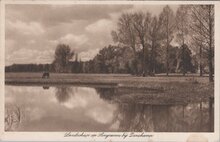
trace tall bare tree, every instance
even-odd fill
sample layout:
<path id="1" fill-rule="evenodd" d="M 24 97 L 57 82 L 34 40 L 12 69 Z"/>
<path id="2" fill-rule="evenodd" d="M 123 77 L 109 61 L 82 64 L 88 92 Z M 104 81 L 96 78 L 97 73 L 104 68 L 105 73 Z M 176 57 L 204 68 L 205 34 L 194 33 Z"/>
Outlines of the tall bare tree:
<path id="1" fill-rule="evenodd" d="M 155 65 L 156 59 L 157 47 L 160 46 L 160 43 L 162 39 L 164 39 L 165 36 L 163 32 L 162 31 L 162 20 L 158 18 L 155 16 L 154 16 L 151 21 L 151 24 L 149 30 L 149 37 L 151 49 L 150 56 L 150 62 L 149 60 L 150 66 L 149 64 L 150 68 L 150 74 L 153 75 L 155 74 Z"/>
<path id="2" fill-rule="evenodd" d="M 192 6 L 191 13 L 192 11 L 192 17 L 193 23 L 191 27 L 194 33 L 194 39 L 196 39 L 199 44 L 200 42 L 200 49 L 203 47 L 205 53 L 207 53 L 207 57 L 209 69 L 209 81 L 212 82 L 214 81 L 213 77 L 214 67 L 213 63 L 214 61 L 214 5 L 194 5 L 196 6 Z M 200 55 L 201 57 L 201 54 Z"/>
<path id="3" fill-rule="evenodd" d="M 162 13 L 160 15 L 161 20 L 162 18 L 163 28 L 163 32 L 164 32 L 166 36 L 165 40 L 166 54 L 166 74 L 168 77 L 169 71 L 169 48 L 170 44 L 174 37 L 173 34 L 174 34 L 175 26 L 175 19 L 173 10 L 172 10 L 168 5 L 164 7 Z"/>
<path id="4" fill-rule="evenodd" d="M 112 31 L 112 37 L 114 41 L 114 42 L 118 42 L 124 46 L 128 46 L 129 47 L 133 50 L 134 58 L 137 58 L 137 53 L 136 49 L 137 37 L 135 29 L 133 23 L 134 20 L 132 19 L 134 18 L 133 14 L 127 13 L 123 13 L 120 17 L 117 24 L 117 31 Z M 137 64 L 135 64 L 134 69 L 135 67 L 135 74 L 137 74 Z"/>
<path id="5" fill-rule="evenodd" d="M 189 26 L 190 20 L 190 14 L 189 16 L 190 10 L 190 6 L 188 5 L 182 5 L 177 9 L 176 16 L 176 23 L 177 31 L 176 29 L 177 33 L 177 41 L 178 41 L 180 45 L 188 44 L 188 41 L 185 40 L 188 40 L 189 29 L 190 25 Z"/>
<path id="6" fill-rule="evenodd" d="M 117 42 L 121 43 L 125 46 L 127 46 L 131 47 L 135 54 L 136 50 L 136 35 L 134 27 L 132 21 L 133 23 L 133 16 L 134 18 L 133 14 L 125 13 L 123 13 L 119 19 L 117 24 L 118 28 L 117 31 L 112 31 L 112 36 L 114 41 Z"/>
<path id="7" fill-rule="evenodd" d="M 200 6 L 191 6 L 191 20 L 192 18 L 191 22 L 190 29 L 192 32 L 192 41 L 193 45 L 197 48 L 199 48 L 198 52 L 199 56 L 199 68 L 200 76 L 204 75 L 203 74 L 203 57 L 204 59 L 203 55 L 204 45 L 206 44 L 205 42 L 206 36 L 204 36 L 202 20 L 198 20 L 202 18 L 200 14 L 202 12 L 202 8 L 201 10 Z"/>
<path id="8" fill-rule="evenodd" d="M 148 44 L 147 46 L 149 36 L 149 32 L 147 31 L 149 31 L 151 18 L 152 18 L 150 13 L 146 13 L 140 12 L 138 13 L 134 13 L 134 19 L 133 17 L 134 22 L 133 20 L 134 27 L 137 33 L 138 41 L 139 43 L 142 47 L 143 54 L 142 69 L 143 70 L 142 75 L 144 77 L 146 76 L 146 57 L 149 57 L 148 48 Z M 148 62 L 147 63 L 147 67 L 149 67 L 149 66 Z M 147 62 L 148 60 L 149 61 L 148 59 Z"/>
<path id="9" fill-rule="evenodd" d="M 190 21 L 190 17 L 189 14 L 190 6 L 188 5 L 182 5 L 177 9 L 176 16 L 176 29 L 177 27 L 176 33 L 176 37 L 177 41 L 179 44 L 182 50 L 179 51 L 183 53 L 180 53 L 181 56 L 187 55 L 186 54 L 182 52 L 184 52 L 186 51 L 184 47 L 187 47 L 189 42 L 188 40 L 189 34 L 189 30 L 190 24 L 189 26 Z M 183 74 L 185 77 L 186 69 L 185 67 L 188 66 L 184 64 L 186 64 L 183 60 L 182 62 L 181 59 L 185 59 L 185 57 L 181 57 L 183 58 L 178 58 L 177 61 L 176 71 L 178 71 L 180 63 L 181 61 L 182 63 L 183 64 L 182 66 Z"/>

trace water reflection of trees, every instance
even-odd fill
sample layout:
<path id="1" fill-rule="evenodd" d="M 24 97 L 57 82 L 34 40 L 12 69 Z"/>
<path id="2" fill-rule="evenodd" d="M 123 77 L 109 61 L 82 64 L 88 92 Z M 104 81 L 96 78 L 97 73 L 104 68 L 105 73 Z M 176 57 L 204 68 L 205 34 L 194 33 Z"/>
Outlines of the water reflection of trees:
<path id="1" fill-rule="evenodd" d="M 58 101 L 58 102 L 62 103 L 66 102 L 70 99 L 73 94 L 74 96 L 74 91 L 71 87 L 65 86 L 59 86 L 55 87 L 55 94 L 56 98 Z"/>
<path id="2" fill-rule="evenodd" d="M 116 89 L 114 88 L 95 88 L 95 89 L 97 93 L 100 97 L 101 99 L 111 101 L 116 94 Z"/>
<path id="3" fill-rule="evenodd" d="M 206 104 L 206 106 L 201 106 L 199 102 L 194 104 L 189 104 L 184 106 L 178 105 L 179 106 L 169 105 L 161 105 L 127 104 L 120 104 L 119 107 L 119 115 L 121 115 L 122 116 L 120 120 L 120 125 L 119 127 L 120 131 L 143 131 L 152 132 L 150 131 L 159 132 L 200 132 L 204 131 L 208 132 L 213 131 L 213 126 L 214 128 L 213 121 L 214 116 L 213 112 L 213 108 L 209 108 L 209 107 L 208 103 L 203 103 L 201 104 Z"/>
<path id="4" fill-rule="evenodd" d="M 122 117 L 120 125 L 120 129 L 123 131 L 142 131 L 169 132 L 191 132 L 204 131 L 208 132 L 209 131 L 213 131 L 213 117 L 212 108 L 208 108 L 207 106 L 202 107 L 201 105 L 197 103 L 195 104 L 189 104 L 185 106 L 180 106 L 182 105 L 177 106 L 171 105 L 166 106 L 164 105 L 140 105 L 136 104 L 128 105 L 120 105 L 120 112 L 123 117 Z"/>
<path id="5" fill-rule="evenodd" d="M 134 101 L 133 103 L 118 103 L 122 101 L 116 100 L 121 98 L 118 97 L 118 92 L 116 88 L 95 88 L 100 97 L 104 100 L 111 101 L 118 104 L 118 109 L 115 116 L 116 121 L 120 121 L 118 131 L 144 131 L 151 132 L 149 131 L 160 132 L 207 132 L 214 131 L 214 126 L 213 121 L 214 123 L 213 101 L 211 100 L 203 102 L 190 103 L 185 105 L 181 104 L 178 105 L 176 104 L 163 105 L 159 104 L 139 104 Z"/>

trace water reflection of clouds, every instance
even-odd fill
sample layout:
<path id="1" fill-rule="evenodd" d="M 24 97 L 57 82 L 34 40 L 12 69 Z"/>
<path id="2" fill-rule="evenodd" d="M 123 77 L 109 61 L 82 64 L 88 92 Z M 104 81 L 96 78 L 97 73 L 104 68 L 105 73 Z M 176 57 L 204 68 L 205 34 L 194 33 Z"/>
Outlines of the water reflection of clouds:
<path id="1" fill-rule="evenodd" d="M 85 98 L 88 97 L 82 92 L 81 91 L 79 95 L 79 92 L 74 88 L 63 87 L 62 89 L 60 88 L 56 88 L 56 100 L 55 98 L 51 98 L 51 101 L 55 103 L 59 103 L 62 106 L 66 107 L 68 109 L 81 108 L 79 107 L 84 108 L 86 107 L 88 102 L 87 102 Z M 62 99 L 62 97 L 68 98 L 66 99 Z M 65 91 L 65 93 L 62 92 Z"/>
<path id="2" fill-rule="evenodd" d="M 68 95 L 69 96 L 67 100 L 63 101 L 60 104 L 65 107 L 69 109 L 77 109 L 81 108 L 85 109 L 86 107 L 85 114 L 85 115 L 91 118 L 97 122 L 102 123 L 104 124 L 109 123 L 112 121 L 114 115 L 113 114 L 116 109 L 116 106 L 112 104 L 110 104 L 100 98 L 97 94 L 96 90 L 92 88 L 82 87 L 76 88 L 72 87 L 71 90 L 72 91 L 68 91 L 71 89 L 68 87 L 64 87 L 66 88 L 57 88 L 56 91 L 56 96 L 64 96 Z M 57 101 L 53 101 L 55 102 L 59 102 L 59 100 Z M 71 94 L 66 94 L 67 92 Z M 62 94 L 57 94 L 57 93 L 61 93 Z"/>
<path id="3" fill-rule="evenodd" d="M 10 104 L 15 102 L 15 98 L 8 96 L 9 97 L 5 97 L 5 102 Z"/>
<path id="4" fill-rule="evenodd" d="M 110 127 L 109 129 L 114 131 L 118 130 L 120 125 L 120 121 L 118 120 L 116 120 Z"/>
<path id="5" fill-rule="evenodd" d="M 23 114 L 24 116 L 22 121 L 30 121 L 28 122 L 39 120 L 44 117 L 44 116 L 46 113 L 46 109 L 45 109 L 41 106 L 44 106 L 42 99 L 42 98 L 46 100 L 50 97 L 46 95 L 49 94 L 54 91 L 50 89 L 49 93 L 42 90 L 41 88 L 37 87 L 30 87 L 32 86 L 24 87 L 17 86 L 9 87 L 11 86 L 6 86 L 5 100 L 6 104 L 10 107 L 12 106 L 16 106 L 22 109 Z M 31 98 L 30 96 L 31 94 Z"/>
<path id="6" fill-rule="evenodd" d="M 101 107 L 97 107 L 91 108 L 87 111 L 86 115 L 98 122 L 101 123 L 105 124 L 109 123 L 113 120 L 115 109 L 116 111 L 116 107 L 115 106 L 111 106 L 111 104 L 107 104 L 107 105 L 100 108 Z"/>
<path id="7" fill-rule="evenodd" d="M 24 117 L 23 123 L 18 130 L 44 130 L 51 129 L 55 131 L 60 129 L 69 130 L 82 130 L 87 130 L 87 128 L 94 129 L 94 127 L 90 127 L 93 125 L 97 125 L 97 129 L 101 126 L 103 130 L 105 127 L 110 127 L 113 119 L 116 108 L 115 104 L 110 104 L 99 97 L 95 89 L 91 88 L 83 87 L 68 87 L 70 88 L 65 87 L 58 89 L 54 87 L 50 87 L 48 90 L 44 90 L 42 87 L 20 86 L 6 86 L 6 94 L 5 98 L 6 102 L 11 105 L 15 105 L 22 108 Z M 63 93 L 68 96 L 66 100 L 62 98 Z M 92 123 L 91 126 L 87 126 L 89 122 Z M 61 103 L 59 99 L 62 99 Z M 102 126 L 106 123 L 107 125 Z M 57 97 L 58 94 L 59 100 Z"/>
<path id="8" fill-rule="evenodd" d="M 47 112 L 43 109 L 37 107 L 33 108 L 28 107 L 23 109 L 26 109 L 24 110 L 26 115 L 27 114 L 32 117 L 27 117 L 31 119 L 28 121 L 34 121 L 39 120 L 44 117 L 44 116 L 46 113 Z"/>
<path id="9" fill-rule="evenodd" d="M 213 125 L 211 120 L 213 116 L 213 110 L 209 108 L 209 102 L 191 103 L 187 105 L 155 105 L 133 104 L 121 104 L 108 100 L 114 100 L 109 96 L 116 92 L 112 89 L 97 89 L 85 87 L 63 86 L 55 87 L 51 87 L 45 91 L 42 87 L 20 86 L 6 86 L 6 95 L 5 93 L 6 108 L 10 105 L 18 107 L 22 110 L 24 117 L 22 124 L 17 130 L 24 130 L 29 131 L 33 130 L 48 131 L 112 131 L 147 131 L 166 132 L 173 131 L 171 132 L 196 131 L 213 131 Z"/>

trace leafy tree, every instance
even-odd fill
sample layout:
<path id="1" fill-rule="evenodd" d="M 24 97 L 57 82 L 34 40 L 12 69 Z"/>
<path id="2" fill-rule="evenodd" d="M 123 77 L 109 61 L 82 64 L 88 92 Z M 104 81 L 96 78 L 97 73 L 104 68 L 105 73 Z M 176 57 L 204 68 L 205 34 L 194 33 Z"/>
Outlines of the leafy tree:
<path id="1" fill-rule="evenodd" d="M 169 56 L 168 54 L 169 62 L 169 72 L 173 73 L 176 72 L 176 68 L 178 65 L 176 64 L 178 64 L 177 60 L 178 62 L 178 58 L 179 48 L 177 47 L 169 46 Z"/>
<path id="2" fill-rule="evenodd" d="M 55 69 L 56 72 L 70 72 L 71 70 L 70 63 L 70 59 L 72 59 L 74 54 L 73 50 L 72 52 L 71 50 L 69 46 L 70 45 L 60 44 L 59 44 L 56 49 L 55 52 L 55 58 L 53 62 Z"/>
<path id="3" fill-rule="evenodd" d="M 190 71 L 192 72 L 193 67 L 192 63 L 192 59 L 191 54 L 192 54 L 190 50 L 186 44 L 183 44 L 179 50 L 179 56 L 178 56 L 180 59 L 180 65 L 179 67 L 184 76 L 186 76 L 184 75 L 188 72 L 186 71 Z"/>
<path id="4" fill-rule="evenodd" d="M 122 47 L 109 45 L 109 46 L 102 49 L 99 52 L 95 57 L 93 60 L 94 70 L 94 72 L 99 73 L 132 73 L 128 71 L 131 71 L 130 59 L 133 60 L 134 56 L 131 49 L 126 47 Z"/>
<path id="5" fill-rule="evenodd" d="M 83 73 L 95 73 L 94 69 L 95 71 L 94 66 L 95 68 L 94 64 L 94 60 L 90 60 L 85 62 L 84 63 L 82 71 L 83 69 Z"/>

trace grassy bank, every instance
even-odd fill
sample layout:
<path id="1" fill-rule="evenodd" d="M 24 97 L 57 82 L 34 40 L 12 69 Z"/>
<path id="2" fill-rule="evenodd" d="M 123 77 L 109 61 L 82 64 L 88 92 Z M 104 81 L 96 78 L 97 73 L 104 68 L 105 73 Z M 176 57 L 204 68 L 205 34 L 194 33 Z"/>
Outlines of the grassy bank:
<path id="1" fill-rule="evenodd" d="M 48 79 L 42 79 L 42 73 L 6 73 L 5 76 L 5 82 L 8 83 L 14 83 L 12 82 L 19 83 L 98 83 L 102 84 L 106 83 L 106 84 L 110 83 L 115 84 L 121 84 L 119 83 L 125 84 L 129 84 L 133 86 L 134 85 L 133 83 L 137 84 L 138 86 L 140 85 L 144 85 L 145 87 L 145 83 L 153 82 L 158 83 L 177 82 L 181 82 L 208 83 L 208 77 L 201 77 L 189 75 L 184 77 L 182 75 L 178 75 L 172 74 L 168 77 L 162 74 L 163 75 L 158 75 L 154 77 L 140 77 L 134 76 L 127 74 L 72 74 L 50 73 L 50 78 Z"/>
<path id="2" fill-rule="evenodd" d="M 42 79 L 42 73 L 5 73 L 5 82 L 7 86 L 7 84 L 16 85 L 49 85 L 49 86 L 66 84 L 71 85 L 102 86 L 110 86 L 118 89 L 119 94 L 124 94 L 117 97 L 116 96 L 117 100 L 125 102 L 134 100 L 143 103 L 149 102 L 149 100 L 153 101 L 158 100 L 162 100 L 166 102 L 177 102 L 189 101 L 198 100 L 196 101 L 207 99 L 214 96 L 214 84 L 208 82 L 208 77 L 204 77 L 186 76 L 186 77 L 174 75 L 167 77 L 163 75 L 158 75 L 154 77 L 138 77 L 125 74 L 121 75 L 122 74 L 61 74 L 51 73 L 49 79 Z"/>

